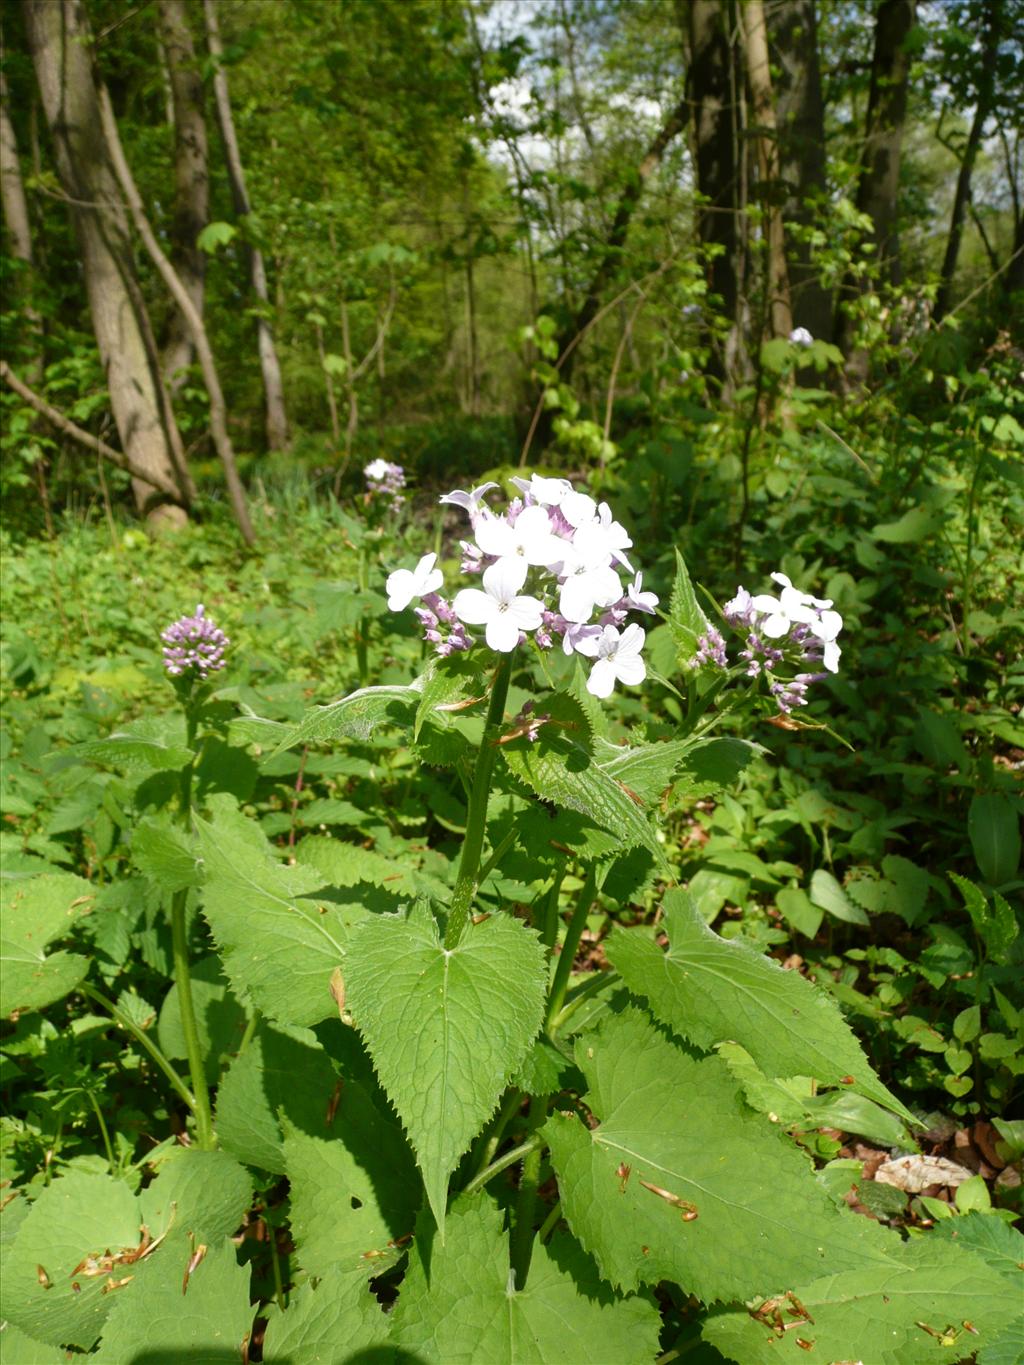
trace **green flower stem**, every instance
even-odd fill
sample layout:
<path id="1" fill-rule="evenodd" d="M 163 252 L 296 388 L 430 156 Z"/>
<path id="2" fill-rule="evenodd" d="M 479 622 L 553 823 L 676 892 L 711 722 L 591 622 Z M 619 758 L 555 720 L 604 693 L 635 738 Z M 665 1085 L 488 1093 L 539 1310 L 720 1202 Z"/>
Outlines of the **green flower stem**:
<path id="1" fill-rule="evenodd" d="M 590 910 L 595 900 L 597 891 L 596 872 L 593 864 L 588 870 L 567 930 L 557 962 L 549 995 L 546 1024 L 549 1029 L 562 1008 L 568 986 L 574 960 Z"/>
<path id="2" fill-rule="evenodd" d="M 494 1177 L 518 1161 L 528 1158 L 536 1152 L 538 1156 L 543 1145 L 541 1138 L 535 1135 L 523 1143 L 507 1152 L 487 1166 L 470 1180 L 463 1190 L 463 1194 L 468 1196 L 474 1194 L 482 1188 Z"/>
<path id="3" fill-rule="evenodd" d="M 196 1101 L 194 1096 L 173 1066 L 160 1050 L 136 1024 L 120 1010 L 116 1004 L 89 984 L 84 983 L 78 988 L 80 992 L 109 1013 L 116 1023 L 130 1033 L 149 1055 L 166 1077 L 175 1091 L 193 1113 L 196 1109 Z"/>
<path id="4" fill-rule="evenodd" d="M 550 954 L 557 940 L 559 923 L 559 905 L 561 888 L 566 874 L 566 865 L 564 861 L 554 876 L 544 908 L 541 926 L 541 943 Z"/>
<path id="5" fill-rule="evenodd" d="M 456 884 L 450 906 L 444 945 L 449 950 L 457 946 L 464 933 L 478 885 L 478 876 L 484 839 L 487 809 L 493 768 L 497 752 L 497 740 L 505 709 L 511 675 L 513 654 L 503 655 L 494 677 L 484 730 L 477 757 L 469 803 L 468 817 Z"/>
<path id="6" fill-rule="evenodd" d="M 212 1150 L 215 1146 L 209 1091 L 206 1081 L 203 1051 L 198 1029 L 192 992 L 186 925 L 187 889 L 173 892 L 171 907 L 172 952 L 183 1036 L 195 1100 L 196 1141 L 200 1150 Z M 182 823 L 186 830 L 190 828 L 193 774 L 195 763 L 194 759 L 183 770 L 180 811 Z M 190 699 L 185 702 L 187 746 L 193 749 L 198 720 L 196 703 Z"/>
<path id="7" fill-rule="evenodd" d="M 539 1230 L 537 1236 L 538 1240 L 543 1244 L 547 1241 L 554 1229 L 561 1216 L 561 1200 L 557 1199 L 551 1208 Z"/>
<path id="8" fill-rule="evenodd" d="M 511 1238 L 510 1262 L 515 1275 L 516 1288 L 521 1292 L 525 1286 L 531 1258 L 534 1236 L 533 1222 L 535 1213 L 537 1189 L 540 1182 L 543 1145 L 539 1133 L 535 1132 L 529 1151 L 525 1153 L 516 1204 L 515 1218 Z M 550 1096 L 532 1098 L 530 1109 L 530 1121 L 537 1130 L 545 1121 L 551 1101 Z"/>
<path id="9" fill-rule="evenodd" d="M 480 872 L 478 878 L 478 886 L 482 886 L 492 871 L 496 868 L 515 841 L 516 833 L 514 828 L 509 831 L 492 852 Z"/>
<path id="10" fill-rule="evenodd" d="M 482 1136 L 479 1142 L 480 1156 L 476 1163 L 474 1178 L 480 1174 L 492 1161 L 509 1122 L 518 1110 L 524 1097 L 522 1091 L 513 1086 L 508 1092 L 488 1135 Z"/>
<path id="11" fill-rule="evenodd" d="M 369 625 L 369 617 L 362 613 L 356 626 L 355 639 L 358 678 L 360 687 L 366 687 L 368 680 L 367 636 Z M 365 547 L 361 545 L 358 558 L 357 583 L 361 592 L 367 591 L 367 556 Z"/>
<path id="12" fill-rule="evenodd" d="M 215 1146 L 208 1087 L 205 1080 L 204 1059 L 196 1019 L 192 991 L 185 919 L 187 891 L 179 890 L 173 894 L 171 910 L 172 943 L 175 981 L 177 987 L 182 1029 L 195 1101 L 196 1138 L 199 1150 L 210 1150 Z"/>
<path id="13" fill-rule="evenodd" d="M 588 979 L 575 990 L 572 998 L 552 1017 L 547 1030 L 549 1037 L 555 1038 L 565 1024 L 583 1003 L 598 990 L 607 985 L 610 980 L 616 978 L 617 974 L 613 972 L 597 972 L 589 974 Z"/>
<path id="14" fill-rule="evenodd" d="M 101 1108 L 92 1091 L 90 1090 L 86 1092 L 97 1119 L 101 1134 L 111 1174 L 116 1174 L 116 1163 L 108 1128 L 103 1116 Z"/>

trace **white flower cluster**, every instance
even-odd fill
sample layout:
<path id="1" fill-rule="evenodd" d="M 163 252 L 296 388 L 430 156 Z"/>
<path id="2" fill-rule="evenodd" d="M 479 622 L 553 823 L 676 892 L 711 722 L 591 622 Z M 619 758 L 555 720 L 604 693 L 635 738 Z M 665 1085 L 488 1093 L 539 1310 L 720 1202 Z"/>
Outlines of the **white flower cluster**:
<path id="1" fill-rule="evenodd" d="M 433 554 L 421 558 L 415 570 L 399 569 L 386 579 L 390 609 L 403 610 L 415 599 L 422 601 L 416 612 L 425 628 L 425 638 L 442 655 L 470 648 L 474 642 L 465 627 L 482 627 L 488 648 L 508 654 L 531 633 L 539 648 L 551 649 L 558 637 L 567 656 L 575 652 L 594 661 L 586 686 L 593 696 L 608 698 L 617 682 L 636 686 L 647 676 L 641 653 L 646 634 L 636 623 L 624 625 L 629 611 L 653 614 L 659 599 L 642 588 L 642 574 L 635 572 L 625 553 L 633 544 L 625 528 L 614 520 L 609 506 L 575 490 L 568 480 L 534 475 L 529 479 L 512 479 L 519 492 L 502 513 L 495 514 L 483 499 L 497 484 L 487 483 L 469 492 L 456 490 L 440 498 L 441 503 L 461 507 L 469 516 L 473 539 L 462 541 L 462 573 L 481 576 L 481 587 L 462 587 L 450 602 L 437 592 L 444 581 Z M 634 577 L 623 583 L 622 569 Z"/>
<path id="2" fill-rule="evenodd" d="M 843 623 L 841 615 L 833 609 L 831 599 L 818 599 L 795 588 L 786 574 L 777 571 L 770 576 L 782 589 L 778 598 L 768 594 L 752 595 L 742 586 L 722 610 L 730 625 L 746 634 L 745 647 L 739 652 L 750 677 L 766 676 L 772 694 L 783 713 L 806 704 L 806 693 L 810 684 L 838 671 L 841 651 L 837 642 Z M 698 642 L 694 664 L 709 663 L 721 668 L 729 667 L 725 640 L 716 628 L 710 627 Z M 776 677 L 777 669 L 795 659 L 799 663 L 821 664 L 827 672 L 799 672 L 789 680 Z"/>

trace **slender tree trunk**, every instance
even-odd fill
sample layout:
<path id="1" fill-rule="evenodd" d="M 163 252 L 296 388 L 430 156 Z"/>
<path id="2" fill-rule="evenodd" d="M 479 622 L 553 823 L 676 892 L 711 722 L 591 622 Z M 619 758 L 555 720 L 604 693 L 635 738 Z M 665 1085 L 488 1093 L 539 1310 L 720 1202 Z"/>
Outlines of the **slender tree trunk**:
<path id="1" fill-rule="evenodd" d="M 760 197 L 765 244 L 764 285 L 767 291 L 766 319 L 770 336 L 788 336 L 793 327 L 782 212 L 781 175 L 775 104 L 772 86 L 763 0 L 746 0 L 742 13 L 748 82 L 756 125 Z"/>
<path id="2" fill-rule="evenodd" d="M 233 511 L 244 539 L 251 545 L 255 540 L 227 426 L 227 411 L 211 347 L 199 312 L 187 289 L 160 246 L 145 214 L 142 202 L 123 151 L 109 95 L 102 85 L 99 91 L 100 114 L 114 172 L 144 246 L 183 316 L 200 363 L 210 402 L 210 426 L 215 448 L 222 465 Z"/>
<path id="3" fill-rule="evenodd" d="M 260 303 L 261 313 L 257 320 L 259 354 L 265 394 L 267 443 L 270 449 L 277 450 L 287 447 L 288 431 L 282 377 L 270 319 L 270 304 L 265 265 L 262 253 L 256 245 L 249 244 L 249 257 L 252 289 Z M 213 85 L 217 113 L 236 215 L 242 218 L 250 216 L 251 208 L 233 118 L 219 26 L 216 0 L 204 0 L 208 47 L 214 66 Z"/>
<path id="4" fill-rule="evenodd" d="M 731 327 L 724 354 L 713 354 L 710 369 L 728 389 L 747 371 L 742 322 L 744 305 L 742 286 L 744 268 L 741 223 L 744 150 L 737 126 L 739 111 L 730 28 L 733 10 L 730 0 L 677 0 L 677 12 L 689 55 L 688 81 L 693 121 L 694 158 L 697 188 L 702 198 L 696 213 L 697 237 L 702 246 L 720 248 L 707 265 L 709 292 L 721 300 L 721 310 L 730 321 Z"/>
<path id="5" fill-rule="evenodd" d="M 14 128 L 10 118 L 8 91 L 2 68 L 0 66 L 0 202 L 9 237 L 11 256 L 25 265 L 25 295 L 22 312 L 37 340 L 41 343 L 41 317 L 32 300 L 34 265 L 31 226 L 23 182 Z M 30 367 L 31 382 L 38 382 L 42 374 L 43 361 L 41 347 Z"/>
<path id="6" fill-rule="evenodd" d="M 907 104 L 910 64 L 907 39 L 916 22 L 916 0 L 880 0 L 877 9 L 865 138 L 856 207 L 870 218 L 881 282 L 895 284 L 901 278 L 897 225 L 899 174 Z M 852 379 L 863 381 L 867 374 L 868 356 L 862 351 L 848 357 L 847 372 Z M 840 346 L 849 351 L 854 326 L 848 314 L 843 311 L 837 329 Z M 847 296 L 860 288 L 858 280 L 846 281 Z"/>
<path id="7" fill-rule="evenodd" d="M 832 338 L 833 308 L 830 293 L 821 284 L 806 231 L 822 221 L 814 206 L 826 204 L 826 173 L 824 115 L 818 49 L 815 0 L 782 0 L 767 11 L 771 55 L 777 75 L 775 83 L 780 175 L 787 194 L 781 209 L 789 235 L 788 255 L 793 324 L 807 329 L 815 338 L 828 341 Z"/>
<path id="8" fill-rule="evenodd" d="M 962 239 L 965 215 L 970 200 L 972 175 L 985 124 L 992 107 L 998 50 L 1002 24 L 1003 0 L 987 0 L 985 7 L 985 27 L 974 115 L 959 168 L 950 225 L 933 315 L 934 321 L 939 323 L 947 312 Z"/>
<path id="9" fill-rule="evenodd" d="M 154 474 L 152 486 L 133 476 L 133 487 L 139 508 L 149 508 L 154 486 L 183 486 L 182 470 L 176 469 L 167 413 L 160 404 L 159 380 L 146 339 L 148 323 L 139 292 L 127 223 L 103 135 L 89 51 L 90 34 L 81 0 L 26 0 L 23 11 L 43 105 L 54 143 L 57 165 L 78 237 L 93 326 L 110 393 L 111 406 L 124 453 L 136 468 Z M 149 511 L 150 520 L 180 526 L 187 518 L 182 508 L 163 503 Z"/>
<path id="10" fill-rule="evenodd" d="M 170 260 L 200 317 L 204 310 L 206 256 L 196 243 L 199 234 L 209 221 L 209 186 L 207 137 L 204 110 L 204 88 L 184 0 L 158 0 L 157 12 L 158 26 L 166 61 L 174 135 L 175 204 L 171 230 Z M 174 310 L 169 323 L 162 356 L 163 370 L 173 393 L 183 382 L 182 372 L 192 363 L 194 349 L 190 330 L 180 310 Z"/>

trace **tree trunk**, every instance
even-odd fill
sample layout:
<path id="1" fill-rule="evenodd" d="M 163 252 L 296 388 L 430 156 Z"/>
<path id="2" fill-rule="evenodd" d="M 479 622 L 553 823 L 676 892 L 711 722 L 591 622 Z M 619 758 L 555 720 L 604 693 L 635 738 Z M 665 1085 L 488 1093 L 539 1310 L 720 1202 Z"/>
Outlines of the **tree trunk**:
<path id="1" fill-rule="evenodd" d="M 881 0 L 877 8 L 865 138 L 855 207 L 870 218 L 881 283 L 898 284 L 900 277 L 897 219 L 900 164 L 907 103 L 910 63 L 907 39 L 916 22 L 916 0 Z M 863 351 L 849 357 L 847 369 L 851 377 L 862 381 L 867 375 L 868 357 Z M 843 311 L 837 329 L 841 346 L 849 351 L 853 330 L 851 318 Z M 845 292 L 856 292 L 860 287 L 858 280 L 848 279 Z"/>
<path id="2" fill-rule="evenodd" d="M 281 372 L 270 320 L 270 305 L 265 265 L 262 253 L 256 245 L 249 244 L 251 284 L 261 309 L 257 322 L 259 354 L 265 394 L 267 443 L 271 451 L 287 447 L 288 433 Z M 215 0 L 204 0 L 208 45 L 214 68 L 213 83 L 218 122 L 222 138 L 235 212 L 241 218 L 249 217 L 251 210 L 233 118 Z"/>
<path id="3" fill-rule="evenodd" d="M 821 222 L 813 204 L 825 205 L 826 175 L 824 116 L 818 49 L 815 0 L 782 0 L 767 11 L 771 55 L 778 74 L 775 81 L 780 176 L 787 194 L 782 209 L 785 225 L 806 230 Z M 816 339 L 830 341 L 832 336 L 832 300 L 829 292 L 821 285 L 806 232 L 789 232 L 788 254 L 793 324 L 807 329 Z"/>
<path id="4" fill-rule="evenodd" d="M 43 105 L 55 148 L 57 165 L 78 237 L 93 326 L 110 393 L 111 406 L 123 450 L 136 468 L 154 473 L 152 486 L 133 476 L 133 488 L 139 509 L 148 509 L 149 520 L 179 526 L 187 519 L 183 508 L 164 503 L 151 508 L 154 487 L 170 484 L 187 492 L 181 470 L 175 468 L 172 440 L 158 391 L 159 379 L 146 340 L 148 323 L 141 300 L 126 218 L 103 136 L 89 50 L 90 34 L 81 0 L 27 0 L 23 10 Z"/>
<path id="5" fill-rule="evenodd" d="M 209 189 L 207 137 L 204 113 L 204 89 L 184 0 L 158 0 L 157 14 L 159 31 L 166 59 L 174 133 L 175 202 L 171 230 L 170 260 L 200 317 L 204 310 L 206 254 L 196 245 L 198 236 L 209 220 Z M 183 382 L 182 372 L 192 363 L 194 351 L 191 332 L 179 308 L 171 315 L 162 355 L 163 370 L 173 393 Z"/>
<path id="6" fill-rule="evenodd" d="M 732 11 L 730 0 L 677 0 L 677 13 L 689 51 L 688 79 L 693 120 L 694 159 L 697 188 L 703 200 L 696 210 L 697 239 L 703 247 L 720 248 L 707 265 L 708 292 L 721 300 L 721 311 L 731 323 L 724 353 L 713 353 L 708 369 L 729 389 L 748 371 L 743 334 L 743 244 L 741 218 L 744 208 L 744 150 L 738 123 L 741 101 L 729 28 Z"/>
<path id="7" fill-rule="evenodd" d="M 934 322 L 939 323 L 948 311 L 952 286 L 961 244 L 965 214 L 970 200 L 972 175 L 977 154 L 983 137 L 984 125 L 991 111 L 1002 22 L 1003 0 L 987 0 L 985 7 L 985 31 L 981 56 L 981 65 L 976 90 L 975 110 L 959 169 L 947 241 L 933 315 Z"/>
<path id="8" fill-rule="evenodd" d="M 22 312 L 36 340 L 40 341 L 41 318 L 32 301 L 34 265 L 30 219 L 24 189 L 14 128 L 9 115 L 9 102 L 8 91 L 2 68 L 0 68 L 0 202 L 8 232 L 12 257 L 23 263 L 26 269 L 26 289 Z M 41 351 L 31 365 L 31 377 L 37 383 L 42 374 L 42 356 Z"/>
<path id="9" fill-rule="evenodd" d="M 247 544 L 253 545 L 255 539 L 227 427 L 227 411 L 213 355 L 201 316 L 187 289 L 157 241 L 147 217 L 124 154 L 108 93 L 103 86 L 99 91 L 100 116 L 114 171 L 137 230 L 149 255 L 181 312 L 198 356 L 209 398 L 211 432 L 218 457 L 221 462 L 235 519 Z"/>
<path id="10" fill-rule="evenodd" d="M 756 125 L 759 184 L 766 257 L 763 274 L 766 302 L 764 313 L 767 334 L 772 337 L 788 337 L 793 327 L 782 212 L 781 176 L 775 105 L 772 86 L 763 0 L 746 0 L 742 13 L 748 82 Z"/>

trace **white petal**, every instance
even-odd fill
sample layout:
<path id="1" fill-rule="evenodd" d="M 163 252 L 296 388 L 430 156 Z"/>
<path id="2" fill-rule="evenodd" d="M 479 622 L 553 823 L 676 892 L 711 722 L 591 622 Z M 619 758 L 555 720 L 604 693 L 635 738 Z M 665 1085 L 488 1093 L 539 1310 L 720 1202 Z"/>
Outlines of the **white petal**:
<path id="1" fill-rule="evenodd" d="M 520 629 L 509 612 L 501 612 L 496 614 L 487 624 L 485 635 L 486 641 L 489 647 L 497 652 L 507 653 L 514 650 L 519 640 Z"/>
<path id="2" fill-rule="evenodd" d="M 751 598 L 749 605 L 761 613 L 776 614 L 779 609 L 779 601 L 769 594 L 760 594 Z"/>
<path id="3" fill-rule="evenodd" d="M 614 688 L 616 673 L 614 665 L 606 659 L 599 659 L 592 668 L 586 685 L 588 692 L 601 699 L 605 699 L 610 696 Z"/>
<path id="4" fill-rule="evenodd" d="M 482 579 L 484 589 L 497 602 L 508 603 L 515 597 L 524 584 L 528 571 L 526 560 L 521 556 L 513 554 L 500 559 L 485 570 Z"/>
<path id="5" fill-rule="evenodd" d="M 790 619 L 781 613 L 777 613 L 768 617 L 759 627 L 762 633 L 769 638 L 773 639 L 781 637 L 788 633 L 790 626 Z"/>
<path id="6" fill-rule="evenodd" d="M 646 665 L 644 660 L 638 656 L 631 656 L 623 658 L 620 652 L 615 661 L 616 672 L 619 679 L 625 684 L 634 686 L 643 682 L 646 676 Z"/>
<path id="7" fill-rule="evenodd" d="M 618 656 L 620 660 L 625 656 L 639 656 L 645 641 L 645 632 L 639 625 L 632 623 L 623 631 L 619 645 Z"/>
<path id="8" fill-rule="evenodd" d="M 592 590 L 596 604 L 606 608 L 622 598 L 622 584 L 616 571 L 609 566 L 593 570 L 586 576 L 592 584 Z"/>
<path id="9" fill-rule="evenodd" d="M 390 574 L 386 581 L 389 609 L 396 611 L 404 610 L 409 604 L 415 594 L 415 581 L 413 573 L 406 569 L 399 569 Z"/>
<path id="10" fill-rule="evenodd" d="M 597 657 L 603 633 L 602 628 L 597 626 L 576 626 L 567 631 L 564 637 L 565 651 L 569 655 L 574 651 L 592 659 Z"/>
<path id="11" fill-rule="evenodd" d="M 792 588 L 792 583 L 790 579 L 786 574 L 779 572 L 774 572 L 770 575 L 771 579 L 785 588 Z"/>
<path id="12" fill-rule="evenodd" d="M 443 585 L 443 574 L 441 570 L 435 569 L 428 574 L 425 580 L 420 583 L 417 595 L 424 596 L 435 591 Z"/>
<path id="13" fill-rule="evenodd" d="M 496 601 L 491 595 L 476 588 L 467 588 L 459 591 L 453 600 L 452 607 L 457 617 L 466 624 L 479 625 L 486 623 L 498 614 Z"/>
<path id="14" fill-rule="evenodd" d="M 565 496 L 560 506 L 562 513 L 568 522 L 574 527 L 581 527 L 595 520 L 597 513 L 597 505 L 594 499 L 585 493 L 574 492 Z"/>
<path id="15" fill-rule="evenodd" d="M 574 623 L 586 623 L 593 614 L 595 600 L 589 574 L 572 576 L 563 583 L 560 590 L 559 607 L 560 614 L 567 620 Z"/>
<path id="16" fill-rule="evenodd" d="M 513 619 L 520 630 L 526 631 L 535 630 L 541 625 L 543 609 L 542 603 L 534 598 L 526 596 L 520 596 L 512 599 L 508 607 L 507 615 Z"/>
<path id="17" fill-rule="evenodd" d="M 821 613 L 820 619 L 813 631 L 816 636 L 823 641 L 834 641 L 842 629 L 843 621 L 840 613 L 830 610 L 826 610 Z"/>
<path id="18" fill-rule="evenodd" d="M 833 641 L 827 641 L 824 646 L 823 657 L 823 662 L 826 669 L 831 672 L 838 672 L 841 650 L 837 644 Z"/>
<path id="19" fill-rule="evenodd" d="M 517 546 L 517 538 L 513 529 L 502 519 L 489 515 L 480 517 L 473 529 L 475 540 L 480 549 L 486 554 L 497 556 L 510 555 L 515 553 Z"/>

